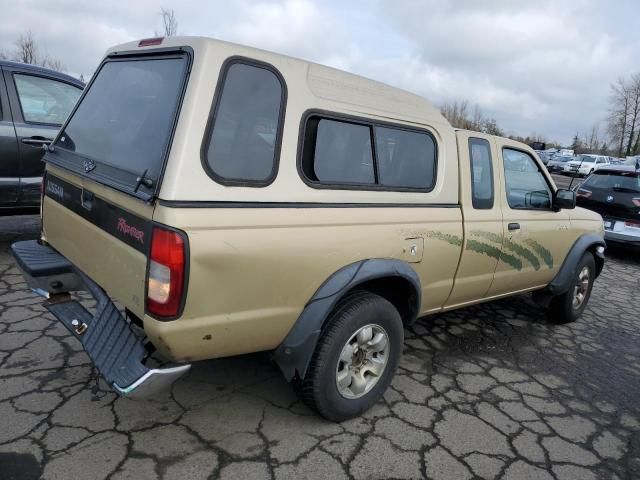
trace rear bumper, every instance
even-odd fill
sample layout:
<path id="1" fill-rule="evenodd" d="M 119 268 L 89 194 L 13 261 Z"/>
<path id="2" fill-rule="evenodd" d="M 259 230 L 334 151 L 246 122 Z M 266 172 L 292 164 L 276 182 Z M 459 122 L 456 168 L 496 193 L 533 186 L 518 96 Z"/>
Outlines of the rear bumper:
<path id="1" fill-rule="evenodd" d="M 640 235 L 636 236 L 618 232 L 611 231 L 605 230 L 605 240 L 609 243 L 619 244 L 636 247 L 640 247 Z"/>
<path id="2" fill-rule="evenodd" d="M 144 365 L 146 350 L 142 339 L 137 336 L 126 319 L 120 312 L 103 289 L 71 264 L 68 260 L 49 246 L 41 245 L 35 241 L 14 242 L 11 250 L 29 286 L 39 294 L 47 298 L 45 306 L 82 344 L 85 350 L 102 376 L 119 394 L 137 398 L 147 398 L 170 387 L 172 383 L 190 369 L 189 363 L 167 368 L 149 368 Z M 95 313 L 91 313 L 64 293 L 77 290 L 87 290 L 96 301 Z"/>

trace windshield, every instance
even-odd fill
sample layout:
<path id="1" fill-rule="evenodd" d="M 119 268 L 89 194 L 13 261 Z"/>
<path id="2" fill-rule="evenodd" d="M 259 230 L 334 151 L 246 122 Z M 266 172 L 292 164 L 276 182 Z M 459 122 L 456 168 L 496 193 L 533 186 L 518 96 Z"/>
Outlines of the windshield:
<path id="1" fill-rule="evenodd" d="M 56 142 L 55 146 L 67 152 L 74 152 L 73 159 L 85 174 L 95 175 L 98 180 L 110 179 L 132 191 L 139 188 L 147 192 L 155 192 L 167 151 L 181 95 L 187 60 L 185 56 L 167 56 L 108 61 L 103 65 L 89 89 Z M 141 184 L 137 179 L 144 174 L 145 181 Z"/>
<path id="2" fill-rule="evenodd" d="M 602 170 L 598 170 L 583 183 L 583 186 L 593 188 L 605 189 L 627 193 L 640 193 L 640 173 L 634 172 L 609 172 Z"/>

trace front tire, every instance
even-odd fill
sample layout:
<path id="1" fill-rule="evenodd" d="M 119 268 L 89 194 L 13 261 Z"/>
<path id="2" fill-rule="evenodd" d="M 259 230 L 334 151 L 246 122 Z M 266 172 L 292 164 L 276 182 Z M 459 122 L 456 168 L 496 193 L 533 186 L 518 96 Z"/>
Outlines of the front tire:
<path id="1" fill-rule="evenodd" d="M 595 278 L 596 272 L 596 267 L 593 255 L 589 252 L 585 252 L 578 265 L 571 286 L 567 292 L 552 299 L 549 306 L 548 317 L 554 323 L 563 324 L 572 322 L 578 319 L 585 309 L 589 299 Z"/>
<path id="2" fill-rule="evenodd" d="M 377 295 L 367 292 L 358 292 L 341 302 L 328 320 L 322 332 L 305 378 L 301 381 L 300 390 L 303 401 L 311 408 L 328 420 L 339 422 L 360 415 L 380 399 L 390 383 L 397 368 L 403 347 L 404 335 L 402 320 L 396 308 L 387 300 Z"/>

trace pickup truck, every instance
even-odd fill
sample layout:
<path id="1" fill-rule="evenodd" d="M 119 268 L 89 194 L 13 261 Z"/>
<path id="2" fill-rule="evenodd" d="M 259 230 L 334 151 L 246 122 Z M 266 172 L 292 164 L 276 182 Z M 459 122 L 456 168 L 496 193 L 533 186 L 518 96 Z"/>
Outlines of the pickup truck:
<path id="1" fill-rule="evenodd" d="M 359 415 L 379 399 L 391 381 L 403 350 L 404 327 L 438 313 L 530 291 L 548 309 L 550 321 L 569 322 L 581 316 L 604 261 L 603 223 L 600 215 L 575 206 L 575 192 L 558 189 L 532 148 L 509 139 L 453 128 L 433 105 L 417 95 L 335 69 L 260 50 L 206 38 L 174 37 L 146 39 L 111 48 L 46 154 L 41 240 L 14 243 L 11 249 L 30 286 L 45 297 L 45 307 L 77 337 L 106 381 L 120 394 L 142 398 L 166 387 L 189 370 L 191 362 L 267 350 L 306 403 L 327 419 L 339 421 Z M 69 293 L 87 289 L 98 304 L 89 310 Z M 174 364 L 156 368 L 147 362 L 150 352 Z"/>

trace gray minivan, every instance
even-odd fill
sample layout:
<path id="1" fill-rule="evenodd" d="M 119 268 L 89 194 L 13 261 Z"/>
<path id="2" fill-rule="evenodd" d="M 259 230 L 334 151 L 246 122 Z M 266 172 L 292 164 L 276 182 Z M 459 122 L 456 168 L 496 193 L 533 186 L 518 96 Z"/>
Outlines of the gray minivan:
<path id="1" fill-rule="evenodd" d="M 0 60 L 0 215 L 13 213 L 23 208 L 38 207 L 40 203 L 40 186 L 44 165 L 42 161 L 43 147 L 49 144 L 72 109 L 84 88 L 84 83 L 72 77 L 52 70 L 21 63 Z"/>

